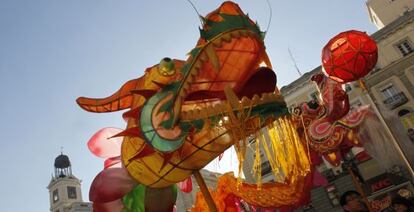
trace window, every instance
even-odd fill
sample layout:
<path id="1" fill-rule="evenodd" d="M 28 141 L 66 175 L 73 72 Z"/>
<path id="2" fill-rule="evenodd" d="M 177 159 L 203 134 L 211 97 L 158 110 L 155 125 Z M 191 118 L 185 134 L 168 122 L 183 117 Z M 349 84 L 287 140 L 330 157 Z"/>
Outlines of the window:
<path id="1" fill-rule="evenodd" d="M 67 187 L 68 198 L 71 199 L 75 199 L 77 198 L 76 191 L 76 187 L 70 186 Z"/>
<path id="2" fill-rule="evenodd" d="M 261 175 L 264 176 L 270 173 L 271 171 L 271 167 L 269 161 L 267 161 L 261 164 L 262 169 L 261 171 Z"/>
<path id="3" fill-rule="evenodd" d="M 399 93 L 397 89 L 391 84 L 390 84 L 384 88 L 380 91 L 384 98 L 385 99 L 391 98 L 395 96 Z"/>
<path id="4" fill-rule="evenodd" d="M 391 84 L 388 85 L 382 89 L 380 91 L 384 99 L 383 98 L 383 102 L 387 108 L 391 110 L 403 105 L 407 102 L 408 102 L 408 99 L 403 92 L 400 92 L 396 87 Z"/>
<path id="5" fill-rule="evenodd" d="M 410 110 L 412 109 L 403 109 L 398 112 L 398 115 L 401 121 L 404 128 L 407 129 L 414 128 L 414 113 Z"/>
<path id="6" fill-rule="evenodd" d="M 319 102 L 319 93 L 320 92 L 316 91 L 310 94 L 311 101 L 312 100 L 313 100 L 317 102 Z"/>
<path id="7" fill-rule="evenodd" d="M 52 194 L 53 202 L 54 203 L 56 203 L 59 199 L 58 191 L 59 190 L 55 189 Z"/>
<path id="8" fill-rule="evenodd" d="M 350 110 L 354 110 L 363 105 L 362 104 L 362 103 L 360 99 L 357 99 L 351 103 L 350 106 Z"/>
<path id="9" fill-rule="evenodd" d="M 407 38 L 406 40 L 404 40 L 397 44 L 396 46 L 402 55 L 405 56 L 409 54 L 414 51 L 414 49 L 411 43 Z"/>

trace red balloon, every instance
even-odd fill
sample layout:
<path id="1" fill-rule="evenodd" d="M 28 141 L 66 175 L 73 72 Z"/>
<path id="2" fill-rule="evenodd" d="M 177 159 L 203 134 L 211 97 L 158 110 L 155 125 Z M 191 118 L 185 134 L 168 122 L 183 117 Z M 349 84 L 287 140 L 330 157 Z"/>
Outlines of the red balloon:
<path id="1" fill-rule="evenodd" d="M 366 33 L 354 30 L 343 32 L 337 35 L 330 40 L 323 49 L 322 54 L 322 64 L 324 69 L 324 73 L 330 78 L 340 83 L 344 83 L 357 80 L 368 74 L 374 67 L 378 58 L 378 51 L 377 46 L 374 40 L 366 34 Z"/>

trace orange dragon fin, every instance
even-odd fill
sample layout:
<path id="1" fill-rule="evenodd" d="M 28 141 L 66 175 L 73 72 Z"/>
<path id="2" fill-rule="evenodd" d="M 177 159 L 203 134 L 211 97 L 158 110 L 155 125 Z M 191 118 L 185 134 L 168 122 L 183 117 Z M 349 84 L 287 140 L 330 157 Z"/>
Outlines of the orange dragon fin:
<path id="1" fill-rule="evenodd" d="M 131 107 L 133 100 L 133 96 L 131 90 L 136 90 L 139 80 L 140 79 L 135 79 L 127 82 L 115 93 L 109 97 L 97 99 L 93 98 L 80 97 L 76 100 L 79 106 L 85 110 L 91 112 L 102 113 L 109 112 L 113 112 L 125 109 Z"/>
<path id="2" fill-rule="evenodd" d="M 142 106 L 138 107 L 137 107 L 126 112 L 122 114 L 123 119 L 127 121 L 129 118 L 133 118 L 139 120 L 140 118 L 142 107 Z"/>

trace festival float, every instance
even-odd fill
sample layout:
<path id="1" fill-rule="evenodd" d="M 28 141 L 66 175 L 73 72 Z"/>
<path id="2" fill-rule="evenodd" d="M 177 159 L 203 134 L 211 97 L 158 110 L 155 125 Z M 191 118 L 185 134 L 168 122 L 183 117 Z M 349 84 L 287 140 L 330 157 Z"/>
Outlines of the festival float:
<path id="1" fill-rule="evenodd" d="M 104 168 L 95 178 L 91 186 L 89 196 L 94 206 L 94 211 L 173 211 L 177 193 L 177 184 L 185 184 L 194 175 L 201 189 L 192 211 L 240 211 L 241 202 L 248 204 L 251 208 L 280 209 L 290 210 L 309 203 L 313 166 L 309 152 L 317 152 L 328 158 L 343 146 L 360 144 L 351 135 L 364 117 L 366 112 L 348 116 L 349 106 L 346 94 L 337 84 L 356 80 L 368 73 L 376 62 L 376 44 L 364 33 L 353 31 L 327 45 L 323 54 L 326 76 L 320 75 L 313 77 L 322 90 L 324 103 L 314 107 L 304 104 L 291 115 L 276 85 L 277 78 L 266 52 L 264 41 L 265 33 L 234 2 L 224 2 L 218 9 L 201 18 L 203 22 L 199 39 L 186 60 L 162 58 L 159 63 L 147 68 L 143 76 L 126 82 L 121 88 L 109 97 L 99 99 L 81 97 L 76 100 L 81 109 L 96 113 L 103 113 L 127 110 L 122 116 L 127 123 L 126 129 L 104 128 L 93 135 L 87 145 L 93 154 L 104 159 Z M 256 184 L 244 183 L 240 176 L 225 174 L 219 179 L 217 189 L 208 190 L 198 171 L 233 145 L 240 163 L 239 174 L 244 160 L 248 141 L 255 140 L 256 152 L 253 171 L 260 174 L 259 144 L 267 147 L 265 152 L 278 182 L 261 183 L 260 176 Z"/>

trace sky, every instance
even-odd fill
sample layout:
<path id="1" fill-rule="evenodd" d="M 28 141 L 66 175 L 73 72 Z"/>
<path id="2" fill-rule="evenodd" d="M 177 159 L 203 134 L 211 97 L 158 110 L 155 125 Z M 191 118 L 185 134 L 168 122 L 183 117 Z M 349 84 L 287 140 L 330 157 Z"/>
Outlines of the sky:
<path id="1" fill-rule="evenodd" d="M 164 57 L 186 59 L 186 54 L 194 47 L 199 36 L 198 28 L 200 23 L 195 11 L 186 0 L 152 1 L 128 0 L 119 1 L 113 0 L 0 0 L 0 160 L 4 164 L 0 176 L 0 211 L 22 211 L 43 212 L 49 210 L 49 199 L 47 187 L 53 171 L 54 158 L 62 151 L 70 157 L 73 173 L 82 180 L 84 201 L 88 199 L 89 186 L 95 176 L 103 167 L 103 160 L 95 157 L 87 149 L 86 142 L 98 130 L 105 127 L 115 127 L 124 128 L 125 124 L 120 113 L 104 114 L 96 114 L 85 112 L 78 107 L 74 100 L 79 96 L 96 97 L 106 97 L 116 91 L 124 82 L 141 76 L 146 67 L 156 64 Z M 364 0 L 291 0 L 287 1 L 269 0 L 272 10 L 272 16 L 265 42 L 268 54 L 278 77 L 278 86 L 282 87 L 299 77 L 288 51 L 290 49 L 301 72 L 307 72 L 320 65 L 321 50 L 331 37 L 343 31 L 354 29 L 372 34 L 376 29 L 369 20 Z M 269 22 L 270 10 L 266 0 L 238 0 L 240 7 L 265 30 Z M 213 171 L 224 172 L 236 168 L 236 154 L 227 152 L 221 162 L 214 161 L 207 167 Z M 222 1 L 214 0 L 192 0 L 200 14 L 205 15 L 219 6 Z"/>

